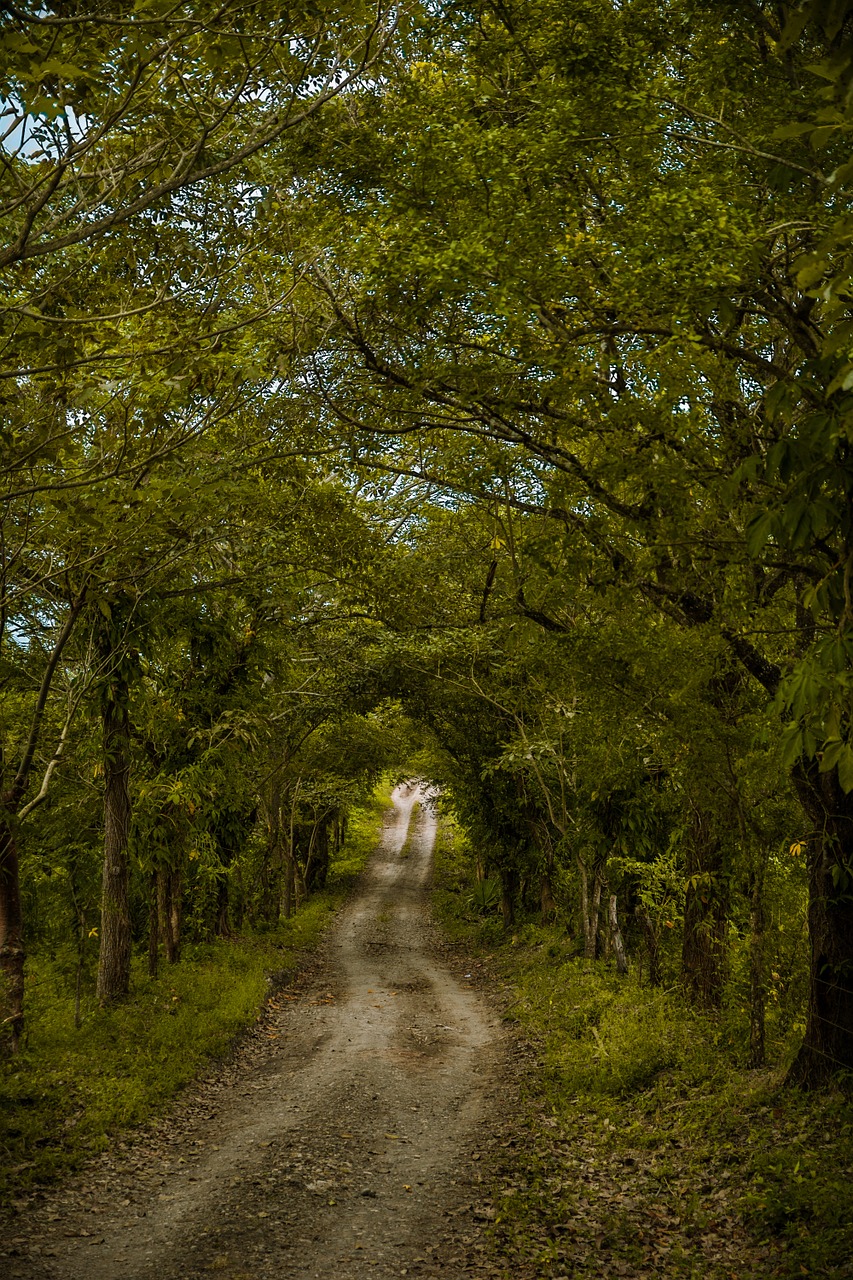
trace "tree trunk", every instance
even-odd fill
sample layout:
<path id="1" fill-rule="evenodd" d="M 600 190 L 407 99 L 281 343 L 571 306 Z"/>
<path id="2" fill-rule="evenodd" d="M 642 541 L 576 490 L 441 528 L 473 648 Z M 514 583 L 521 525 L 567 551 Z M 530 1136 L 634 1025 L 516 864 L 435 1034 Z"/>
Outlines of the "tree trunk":
<path id="1" fill-rule="evenodd" d="M 180 916 L 181 898 L 181 882 L 180 873 L 162 866 L 158 871 L 158 902 L 159 932 L 163 942 L 167 962 L 171 965 L 178 963 L 180 956 L 180 940 L 181 920 Z"/>
<path id="2" fill-rule="evenodd" d="M 129 724 L 127 706 L 127 684 L 120 676 L 110 683 L 110 700 L 105 703 L 103 715 L 104 765 L 105 786 L 104 799 L 104 860 L 102 886 L 100 950 L 97 983 L 97 997 L 103 1003 L 109 1003 L 127 995 L 130 986 L 131 930 L 128 894 L 129 880 L 128 845 L 131 811 L 129 787 L 130 764 L 129 751 Z"/>
<path id="3" fill-rule="evenodd" d="M 661 984 L 661 975 L 659 945 L 659 941 L 651 919 L 644 907 L 638 906 L 636 910 L 636 916 L 640 923 L 645 938 L 649 969 L 649 984 L 654 987 Z"/>
<path id="4" fill-rule="evenodd" d="M 808 842 L 810 970 L 807 1021 L 803 1043 L 789 1073 L 788 1081 L 808 1088 L 821 1087 L 840 1071 L 853 1071 L 853 795 L 843 792 L 835 771 L 819 774 L 816 761 L 794 770 L 794 782 L 799 797 L 815 828 Z"/>
<path id="5" fill-rule="evenodd" d="M 518 886 L 518 876 L 514 868 L 500 871 L 501 891 L 501 910 L 504 927 L 508 929 L 512 927 L 515 921 L 515 902 Z"/>
<path id="6" fill-rule="evenodd" d="M 552 881 L 550 872 L 547 867 L 541 878 L 540 891 L 540 900 L 541 920 L 543 924 L 552 923 L 556 917 L 557 909 L 553 891 Z"/>
<path id="7" fill-rule="evenodd" d="M 617 909 L 617 897 L 612 893 L 609 897 L 609 924 L 610 938 L 616 961 L 617 971 L 624 976 L 628 974 L 628 966 L 626 953 L 623 940 L 618 922 Z"/>
<path id="8" fill-rule="evenodd" d="M 0 1057 L 7 1057 L 17 1053 L 23 1031 L 24 972 L 25 951 L 24 946 L 17 846 L 9 815 L 4 815 L 0 821 Z"/>
<path id="9" fill-rule="evenodd" d="M 753 873 L 750 889 L 751 936 L 750 947 L 750 1038 L 749 1067 L 755 1069 L 765 1066 L 766 1060 L 765 1034 L 766 996 L 765 958 L 765 922 L 764 889 L 765 866 L 762 860 Z"/>
<path id="10" fill-rule="evenodd" d="M 584 954 L 586 959 L 595 960 L 599 955 L 600 942 L 599 937 L 599 922 L 602 887 L 601 876 L 597 866 L 594 873 L 592 900 L 588 907 L 588 914 L 585 926 L 585 947 Z"/>
<path id="11" fill-rule="evenodd" d="M 686 889 L 682 951 L 682 981 L 696 1002 L 707 1008 L 719 1008 L 722 1002 L 725 961 L 725 938 L 727 921 L 726 900 L 722 878 L 723 861 L 721 844 L 710 831 L 707 815 L 695 809 L 691 836 L 687 846 Z"/>
<path id="12" fill-rule="evenodd" d="M 259 918 L 269 924 L 274 924 L 279 915 L 282 892 L 283 860 L 281 821 L 281 789 L 279 776 L 276 772 L 270 780 L 269 789 L 263 798 L 262 807 L 265 815 L 266 837 L 260 871 L 256 881 L 260 891 L 257 912 Z M 250 895 L 250 912 L 252 895 Z"/>
<path id="13" fill-rule="evenodd" d="M 296 867 L 291 842 L 282 841 L 282 854 L 284 862 L 281 891 L 281 901 L 280 914 L 282 919 L 289 919 L 293 915 L 295 892 L 295 877 Z"/>
<path id="14" fill-rule="evenodd" d="M 148 952 L 148 972 L 150 977 L 155 978 L 158 972 L 159 962 L 158 887 L 158 876 L 156 871 L 151 873 L 149 885 Z"/>
<path id="15" fill-rule="evenodd" d="M 306 861 L 305 876 L 306 890 L 308 894 L 324 889 L 327 878 L 329 862 L 328 821 L 322 818 L 313 828 L 309 848 L 309 854 Z"/>
<path id="16" fill-rule="evenodd" d="M 589 882 L 587 868 L 579 856 L 577 860 L 581 884 L 581 914 L 584 937 L 584 956 L 588 959 L 590 955 L 589 918 Z"/>
<path id="17" fill-rule="evenodd" d="M 232 933 L 229 915 L 229 886 L 227 873 L 222 873 L 217 884 L 217 901 L 215 934 L 219 937 L 226 938 L 231 937 Z"/>
<path id="18" fill-rule="evenodd" d="M 169 963 L 174 964 L 179 963 L 181 952 L 182 918 L 182 878 L 180 870 L 171 870 L 170 875 L 170 897 L 171 901 L 170 912 L 171 953 L 167 956 Z"/>
<path id="19" fill-rule="evenodd" d="M 298 857 L 294 856 L 293 864 L 294 880 L 294 911 L 298 911 L 307 898 L 308 894 L 305 878 Z"/>
<path id="20" fill-rule="evenodd" d="M 165 953 L 168 961 L 172 949 L 171 928 L 171 884 L 168 871 L 165 867 L 159 867 L 157 873 L 157 902 L 159 935 L 163 942 Z"/>
<path id="21" fill-rule="evenodd" d="M 246 897 L 243 879 L 243 867 L 239 858 L 235 857 L 233 861 L 232 883 L 237 890 L 236 895 L 232 892 L 232 922 L 238 934 L 242 930 L 244 919 L 244 908 Z"/>

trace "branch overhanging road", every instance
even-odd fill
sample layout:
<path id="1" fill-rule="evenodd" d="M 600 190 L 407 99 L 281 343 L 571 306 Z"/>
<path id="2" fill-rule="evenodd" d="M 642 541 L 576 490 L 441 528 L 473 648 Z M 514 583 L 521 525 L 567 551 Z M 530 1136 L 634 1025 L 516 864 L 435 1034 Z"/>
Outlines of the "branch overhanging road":
<path id="1" fill-rule="evenodd" d="M 198 1086 L 189 1106 L 155 1128 L 154 1137 L 102 1158 L 100 1165 L 49 1197 L 17 1230 L 26 1231 L 8 1274 L 28 1280 L 199 1280 L 214 1274 L 235 1280 L 416 1275 L 470 1276 L 484 1254 L 477 1238 L 491 1212 L 478 1209 L 478 1157 L 501 1093 L 502 1037 L 498 1020 L 474 988 L 456 980 L 438 956 L 427 904 L 437 819 L 418 786 L 403 786 L 394 793 L 394 807 L 354 900 L 342 911 L 329 934 L 323 960 L 297 999 L 283 997 L 263 1030 L 264 1043 L 240 1051 L 226 1072 Z M 420 804 L 409 834 L 414 802 Z"/>

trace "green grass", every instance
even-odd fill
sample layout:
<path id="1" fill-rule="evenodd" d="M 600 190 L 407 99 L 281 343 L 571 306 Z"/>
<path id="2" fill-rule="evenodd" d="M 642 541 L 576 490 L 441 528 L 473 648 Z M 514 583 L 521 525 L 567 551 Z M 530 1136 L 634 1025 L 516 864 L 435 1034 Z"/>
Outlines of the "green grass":
<path id="1" fill-rule="evenodd" d="M 405 841 L 400 850 L 399 857 L 402 861 L 410 856 L 412 848 L 412 843 L 415 836 L 415 829 L 421 806 L 419 801 L 415 801 L 410 812 L 410 818 Z"/>
<path id="2" fill-rule="evenodd" d="M 376 841 L 387 798 L 387 786 L 353 815 L 344 851 L 331 867 L 328 890 L 311 898 L 293 918 L 271 931 L 188 946 L 179 965 L 163 965 L 156 980 L 148 977 L 144 955 L 134 956 L 131 995 L 113 1008 L 100 1009 L 89 986 L 83 998 L 81 1027 L 74 1026 L 73 956 L 36 954 L 28 961 L 26 985 L 27 1034 L 23 1052 L 0 1067 L 0 1203 L 76 1168 L 123 1129 L 140 1124 L 158 1111 L 215 1059 L 227 1054 L 239 1033 L 252 1024 L 273 984 L 298 968 L 302 954 L 315 945 L 332 916 L 345 899 Z"/>
<path id="3" fill-rule="evenodd" d="M 496 1239 L 501 1257 L 512 1262 L 507 1272 L 543 1276 L 648 1275 L 716 1280 L 803 1276 L 853 1277 L 853 1220 L 849 1212 L 849 1191 L 853 1177 L 853 1103 L 840 1092 L 809 1095 L 783 1085 L 782 1065 L 751 1072 L 739 1065 L 726 1020 L 691 1010 L 676 990 L 652 989 L 580 958 L 564 929 L 527 922 L 507 934 L 496 919 L 480 920 L 468 901 L 467 855 L 446 825 L 438 847 L 435 910 L 452 940 L 487 963 L 508 992 L 505 1015 L 535 1047 L 537 1066 L 530 1074 L 517 1151 L 497 1201 Z"/>

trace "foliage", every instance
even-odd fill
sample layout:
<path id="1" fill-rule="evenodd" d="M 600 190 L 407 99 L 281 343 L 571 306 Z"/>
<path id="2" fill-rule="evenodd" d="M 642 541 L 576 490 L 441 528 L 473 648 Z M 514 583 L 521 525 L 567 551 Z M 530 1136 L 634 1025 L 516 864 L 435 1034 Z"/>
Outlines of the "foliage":
<path id="1" fill-rule="evenodd" d="M 82 990 L 97 947 L 108 1001 L 125 995 L 127 956 L 147 943 L 150 967 L 249 926 L 272 937 L 346 857 L 352 815 L 386 769 L 413 770 L 437 783 L 467 842 L 464 856 L 437 850 L 438 900 L 457 929 L 475 912 L 483 940 L 540 922 L 565 929 L 569 952 L 649 981 L 639 1002 L 669 1072 L 661 1027 L 689 1015 L 661 992 L 679 985 L 691 1017 L 709 1017 L 752 1064 L 790 1063 L 793 1080 L 819 1086 L 853 1065 L 853 678 L 850 247 L 851 15 L 843 4 L 582 0 L 376 9 L 357 3 L 276 9 L 227 3 L 2 14 L 2 209 L 0 596 L 0 1051 L 13 1052 L 22 1038 L 25 950 L 37 967 L 49 953 Z M 640 1085 L 645 1060 L 628 1038 L 607 1048 L 613 1092 Z M 123 897 L 100 896 L 102 857 L 119 873 Z"/>

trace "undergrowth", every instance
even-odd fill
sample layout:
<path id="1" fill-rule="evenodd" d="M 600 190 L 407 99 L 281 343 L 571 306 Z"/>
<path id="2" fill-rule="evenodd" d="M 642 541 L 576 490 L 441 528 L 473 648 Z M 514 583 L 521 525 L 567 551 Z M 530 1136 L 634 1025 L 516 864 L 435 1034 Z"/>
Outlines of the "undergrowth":
<path id="1" fill-rule="evenodd" d="M 0 1203 L 79 1166 L 119 1131 L 142 1122 L 161 1109 L 212 1060 L 227 1053 L 239 1033 L 254 1021 L 270 988 L 298 966 L 301 953 L 315 945 L 334 911 L 341 905 L 375 843 L 388 797 L 385 786 L 351 818 L 346 845 L 330 870 L 328 889 L 312 897 L 295 916 L 272 930 L 186 946 L 181 960 L 150 979 L 143 951 L 133 957 L 131 996 L 113 1007 L 100 1009 L 90 988 L 84 995 L 81 1026 L 76 1029 L 71 957 L 36 953 L 28 962 L 26 982 L 27 1033 L 23 1051 L 0 1070 Z"/>
<path id="2" fill-rule="evenodd" d="M 485 960 L 508 992 L 505 1015 L 535 1047 L 537 1069 L 528 1077 L 525 1127 L 497 1205 L 496 1237 L 502 1256 L 515 1259 L 511 1270 L 544 1277 L 646 1275 L 746 1280 L 752 1277 L 853 1276 L 853 1222 L 848 1208 L 853 1171 L 853 1103 L 841 1091 L 809 1095 L 784 1085 L 783 1062 L 758 1072 L 744 1069 L 726 1017 L 692 1011 L 677 991 L 643 986 L 633 971 L 624 979 L 603 964 L 584 961 L 564 926 L 524 922 L 506 932 L 497 917 L 476 911 L 459 834 L 445 821 L 437 844 L 435 910 L 451 940 Z"/>

